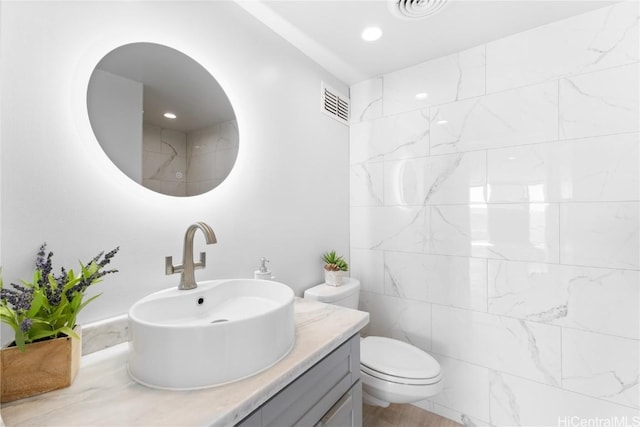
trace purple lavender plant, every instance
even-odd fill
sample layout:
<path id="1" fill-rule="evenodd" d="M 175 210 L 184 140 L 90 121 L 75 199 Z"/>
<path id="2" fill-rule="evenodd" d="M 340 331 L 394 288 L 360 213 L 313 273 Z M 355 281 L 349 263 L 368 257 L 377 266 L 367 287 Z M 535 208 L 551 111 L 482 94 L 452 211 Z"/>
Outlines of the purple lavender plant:
<path id="1" fill-rule="evenodd" d="M 12 288 L 3 288 L 0 277 L 0 320 L 13 328 L 15 333 L 15 343 L 23 352 L 26 343 L 56 338 L 62 335 L 78 337 L 73 331 L 78 313 L 90 302 L 100 295 L 96 295 L 84 301 L 85 293 L 90 286 L 100 282 L 105 275 L 117 272 L 116 269 L 104 270 L 119 250 L 119 246 L 105 255 L 103 251 L 91 259 L 87 265 L 80 264 L 81 272 L 76 276 L 72 270 L 67 270 L 63 267 L 58 275 L 53 274 L 52 260 L 53 252 L 46 252 L 46 242 L 37 251 L 34 276 L 31 282 L 22 281 L 22 285 L 11 283 Z"/>

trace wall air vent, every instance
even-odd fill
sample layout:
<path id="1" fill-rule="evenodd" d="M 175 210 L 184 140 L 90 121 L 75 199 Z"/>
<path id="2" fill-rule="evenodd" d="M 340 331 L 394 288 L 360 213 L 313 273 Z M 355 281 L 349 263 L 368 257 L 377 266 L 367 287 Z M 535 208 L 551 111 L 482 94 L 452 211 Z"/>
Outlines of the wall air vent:
<path id="1" fill-rule="evenodd" d="M 326 114 L 339 121 L 344 124 L 348 124 L 349 116 L 349 99 L 345 96 L 336 91 L 322 82 L 321 87 L 321 110 Z"/>

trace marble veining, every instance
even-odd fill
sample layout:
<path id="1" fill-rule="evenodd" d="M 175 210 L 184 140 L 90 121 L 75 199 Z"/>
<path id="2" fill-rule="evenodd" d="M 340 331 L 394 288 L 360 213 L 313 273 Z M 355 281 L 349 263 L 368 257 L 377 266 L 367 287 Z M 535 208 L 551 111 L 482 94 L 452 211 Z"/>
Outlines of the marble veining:
<path id="1" fill-rule="evenodd" d="M 471 204 L 469 205 L 444 205 L 431 207 L 430 238 L 430 251 L 435 254 L 479 257 L 484 258 L 557 262 L 559 233 L 558 216 L 558 206 L 551 204 Z"/>
<path id="2" fill-rule="evenodd" d="M 412 216 L 409 217 L 407 222 L 396 227 L 390 232 L 380 244 L 373 247 L 373 250 L 380 245 L 387 249 L 393 249 L 397 244 L 399 247 L 401 241 L 406 241 L 407 238 L 411 238 L 416 246 L 425 249 L 427 242 L 425 233 L 420 233 L 420 230 L 424 230 L 424 226 L 428 223 L 428 210 L 424 209 L 417 209 Z"/>
<path id="3" fill-rule="evenodd" d="M 558 116 L 558 84 L 553 82 L 506 91 L 466 100 L 439 105 L 431 108 L 431 154 L 438 154 L 517 145 L 555 140 L 557 136 Z"/>
<path id="4" fill-rule="evenodd" d="M 518 426 L 522 425 L 520 419 L 520 410 L 516 395 L 504 381 L 497 371 L 491 371 L 490 388 L 496 395 L 498 390 L 503 395 L 496 400 L 505 412 L 509 413 L 514 425 Z"/>
<path id="5" fill-rule="evenodd" d="M 603 8 L 568 19 L 556 22 L 489 43 L 487 47 L 487 91 L 493 92 L 587 72 L 599 70 L 638 61 L 638 3 L 634 1 L 624 1 L 608 8 Z"/>
<path id="6" fill-rule="evenodd" d="M 640 144 L 638 134 L 628 133 L 529 145 L 490 150 L 487 155 L 487 181 L 489 201 L 493 203 L 532 202 L 573 202 L 638 200 L 640 193 L 639 185 L 640 181 Z"/>
<path id="7" fill-rule="evenodd" d="M 400 248 L 409 248 L 416 252 L 425 252 L 428 246 L 429 208 L 394 206 L 392 207 L 352 207 L 350 234 L 353 247 L 364 249 L 379 249 L 392 250 Z"/>
<path id="8" fill-rule="evenodd" d="M 466 361 L 483 366 L 553 385 L 559 385 L 561 377 L 561 330 L 557 327 L 484 313 L 437 305 L 432 306 L 433 350 L 441 355 Z"/>
<path id="9" fill-rule="evenodd" d="M 185 195 L 186 170 L 187 166 L 186 154 L 187 150 L 186 145 L 187 135 L 183 132 L 161 128 L 155 125 L 145 124 L 143 134 L 142 178 L 144 186 L 158 192 L 179 196 Z"/>
<path id="10" fill-rule="evenodd" d="M 460 257 L 391 251 L 385 251 L 383 264 L 384 268 L 384 291 L 386 295 L 396 296 L 463 308 L 471 308 L 481 311 L 486 311 L 487 287 L 487 260 Z"/>
<path id="11" fill-rule="evenodd" d="M 640 411 L 635 408 L 610 402 L 570 391 L 564 391 L 560 388 L 526 380 L 518 377 L 500 372 L 494 371 L 490 382 L 491 420 L 493 425 L 525 426 L 536 425 L 558 425 L 561 419 L 577 416 L 582 419 L 592 419 L 597 418 L 609 420 L 616 418 L 623 421 L 623 425 L 632 425 L 634 419 L 640 418 Z"/>
<path id="12" fill-rule="evenodd" d="M 187 134 L 186 196 L 200 194 L 218 186 L 229 174 L 236 160 L 239 146 L 239 136 L 236 119 L 224 122 L 218 123 L 202 129 L 192 131 Z"/>
<path id="13" fill-rule="evenodd" d="M 447 165 L 441 173 L 437 176 L 433 182 L 429 187 L 424 196 L 422 202 L 423 205 L 428 203 L 427 202 L 431 199 L 433 194 L 436 193 L 443 184 L 445 182 L 449 179 L 458 168 L 464 156 L 458 155 L 453 158 L 451 163 Z"/>
<path id="14" fill-rule="evenodd" d="M 626 269 L 640 269 L 640 203 L 634 201 L 602 204 L 598 203 L 565 203 L 560 208 L 560 227 L 564 230 L 560 237 L 560 262 L 567 264 Z"/>
<path id="15" fill-rule="evenodd" d="M 388 277 L 388 281 L 385 282 L 385 288 L 389 287 L 391 290 L 385 293 L 395 296 L 406 298 L 407 294 L 400 288 L 398 284 L 398 279 L 394 278 L 394 274 L 385 264 L 385 277 Z M 426 286 L 425 288 L 425 295 L 426 293 Z"/>
<path id="16" fill-rule="evenodd" d="M 361 163 L 350 166 L 350 202 L 351 206 L 383 206 L 383 163 Z"/>
<path id="17" fill-rule="evenodd" d="M 123 315 L 91 323 L 82 326 L 82 354 L 85 355 L 128 341 L 128 315 Z"/>
<path id="18" fill-rule="evenodd" d="M 559 129 L 561 138 L 573 138 L 631 132 L 636 132 L 640 129 L 639 110 L 639 84 L 638 80 L 639 66 L 637 63 L 611 69 L 574 76 L 560 80 L 559 93 Z"/>
<path id="19" fill-rule="evenodd" d="M 534 365 L 543 375 L 547 383 L 554 385 L 559 385 L 559 383 L 554 375 L 550 370 L 542 359 L 543 355 L 541 355 L 536 336 L 526 322 L 520 319 L 519 323 L 526 336 L 529 352 Z"/>
<path id="20" fill-rule="evenodd" d="M 386 116 L 409 111 L 433 105 L 474 97 L 485 93 L 485 46 L 480 46 L 390 73 L 383 77 L 383 111 Z"/>
<path id="21" fill-rule="evenodd" d="M 165 146 L 169 149 L 163 150 L 165 153 L 168 151 L 166 158 L 159 165 L 155 165 L 151 170 L 145 171 L 145 175 L 149 173 L 148 179 L 159 179 L 169 174 L 168 168 L 172 163 L 178 156 L 176 148 L 166 141 L 162 141 L 163 146 Z"/>
<path id="22" fill-rule="evenodd" d="M 350 127 L 350 164 L 387 160 L 395 160 L 429 155 L 429 109 L 421 109 L 391 116 L 386 116 L 372 120 L 358 123 L 353 123 Z"/>
<path id="23" fill-rule="evenodd" d="M 408 342 L 426 351 L 430 351 L 432 344 L 430 331 L 431 319 L 431 306 L 425 302 L 375 294 L 367 292 L 361 292 L 360 308 L 370 313 L 371 321 L 362 332 L 366 335 L 386 336 Z"/>
<path id="24" fill-rule="evenodd" d="M 208 389 L 184 392 L 150 389 L 133 382 L 126 372 L 127 344 L 121 344 L 83 357 L 79 374 L 72 387 L 2 405 L 2 416 L 7 426 L 22 425 L 51 426 L 55 425 L 102 426 L 127 425 L 183 426 L 198 425 L 231 426 L 241 420 L 342 343 L 355 334 L 368 323 L 368 313 L 296 298 L 295 304 L 296 342 L 290 354 L 269 369 L 241 381 Z"/>
<path id="25" fill-rule="evenodd" d="M 452 418 L 461 421 L 464 416 L 472 423 L 478 425 L 487 425 L 490 417 L 489 410 L 489 399 L 487 392 L 489 385 L 489 369 L 459 360 L 431 352 L 440 364 L 443 372 L 443 392 L 428 399 L 435 406 L 440 406 L 454 412 L 453 408 L 464 407 L 464 412 L 457 415 Z"/>
<path id="26" fill-rule="evenodd" d="M 145 124 L 143 135 L 143 184 L 147 187 L 163 193 L 178 196 L 189 196 L 203 193 L 217 186 L 227 177 L 235 162 L 238 151 L 238 129 L 236 120 L 223 121 L 201 129 L 184 132 L 160 128 L 153 125 Z"/>
<path id="27" fill-rule="evenodd" d="M 631 407 L 640 408 L 640 394 L 638 361 L 640 357 L 640 341 L 606 335 L 595 334 L 578 330 L 567 330 L 563 335 L 563 358 L 565 367 L 563 371 L 562 384 L 564 388 L 588 395 Z"/>
<path id="28" fill-rule="evenodd" d="M 350 87 L 351 111 L 351 123 L 379 118 L 382 114 L 382 78 L 374 78 L 356 84 Z"/>
<path id="29" fill-rule="evenodd" d="M 400 160 L 384 162 L 384 202 L 385 206 L 402 205 L 412 205 L 423 206 L 429 204 L 465 204 L 471 202 L 485 203 L 486 167 L 486 152 L 468 152 Z"/>
<path id="30" fill-rule="evenodd" d="M 380 105 L 382 101 L 382 97 L 380 95 L 380 97 L 372 100 L 364 107 L 360 115 L 359 116 L 359 121 L 363 121 L 367 119 L 367 117 L 371 117 L 372 115 L 371 111 L 372 111 L 376 108 L 379 103 Z"/>
<path id="31" fill-rule="evenodd" d="M 636 271 L 522 262 L 489 260 L 489 279 L 488 291 L 489 305 L 489 312 L 511 316 L 523 319 L 560 325 L 593 332 L 603 333 L 636 339 L 640 339 L 640 319 L 637 308 L 640 292 L 637 285 L 640 281 L 640 272 Z"/>

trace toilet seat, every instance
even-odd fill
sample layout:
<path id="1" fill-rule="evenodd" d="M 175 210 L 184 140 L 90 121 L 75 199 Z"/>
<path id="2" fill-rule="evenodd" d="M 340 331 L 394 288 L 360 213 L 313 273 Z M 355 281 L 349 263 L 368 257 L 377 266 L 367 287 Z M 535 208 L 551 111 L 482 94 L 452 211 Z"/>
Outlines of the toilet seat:
<path id="1" fill-rule="evenodd" d="M 442 379 L 440 373 L 436 376 L 431 378 L 424 378 L 416 379 L 412 378 L 400 377 L 389 375 L 385 373 L 374 370 L 370 368 L 365 365 L 361 364 L 361 372 L 382 380 L 391 382 L 399 384 L 418 385 L 430 385 L 438 382 Z"/>
<path id="2" fill-rule="evenodd" d="M 425 385 L 433 384 L 441 380 L 440 365 L 433 357 L 416 347 L 398 340 L 382 337 L 370 336 L 361 339 L 361 370 L 371 376 L 384 380 L 400 384 Z"/>
<path id="3" fill-rule="evenodd" d="M 422 400 L 435 395 L 442 391 L 442 381 L 427 385 L 422 385 L 400 384 L 384 380 L 371 376 L 364 372 L 361 372 L 361 376 L 363 391 L 363 398 L 366 403 L 373 404 L 379 406 L 386 407 L 390 402 L 395 403 L 411 403 Z"/>

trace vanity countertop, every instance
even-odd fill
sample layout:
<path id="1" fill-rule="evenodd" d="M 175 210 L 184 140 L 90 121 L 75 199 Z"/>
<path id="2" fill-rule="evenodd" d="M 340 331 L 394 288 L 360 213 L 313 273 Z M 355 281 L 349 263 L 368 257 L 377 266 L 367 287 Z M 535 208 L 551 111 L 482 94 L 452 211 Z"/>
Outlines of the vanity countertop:
<path id="1" fill-rule="evenodd" d="M 128 347 L 126 342 L 83 357 L 78 375 L 70 387 L 2 405 L 2 419 L 7 427 L 26 425 L 35 426 L 171 426 L 234 425 L 256 409 L 366 325 L 369 317 L 367 313 L 303 299 L 295 298 L 296 343 L 290 353 L 269 369 L 243 380 L 212 388 L 192 391 L 169 391 L 147 388 L 136 383 L 127 374 L 126 366 Z M 185 364 L 189 360 L 185 354 Z"/>

